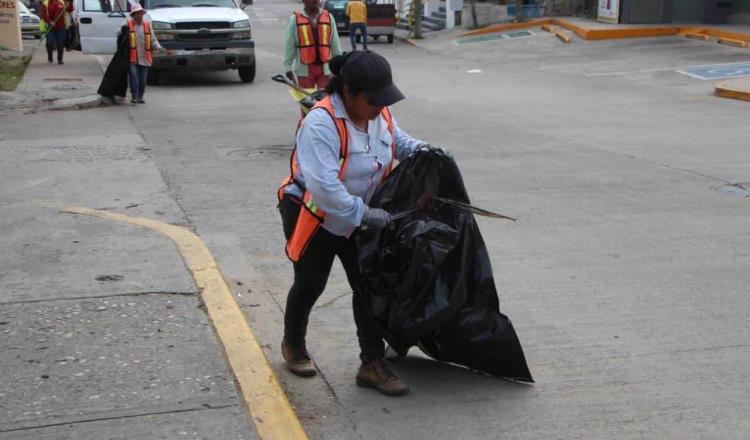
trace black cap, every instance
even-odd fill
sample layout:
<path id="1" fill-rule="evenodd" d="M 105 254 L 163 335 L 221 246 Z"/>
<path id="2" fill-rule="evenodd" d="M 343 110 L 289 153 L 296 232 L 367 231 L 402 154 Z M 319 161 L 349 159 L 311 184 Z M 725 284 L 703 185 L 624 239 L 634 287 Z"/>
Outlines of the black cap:
<path id="1" fill-rule="evenodd" d="M 391 69 L 387 60 L 379 54 L 369 51 L 354 51 L 343 56 L 343 63 L 340 67 L 340 73 L 345 83 L 363 91 L 373 106 L 389 106 L 405 98 L 401 92 L 393 83 Z M 332 62 L 331 69 L 337 74 L 333 64 L 339 64 Z"/>

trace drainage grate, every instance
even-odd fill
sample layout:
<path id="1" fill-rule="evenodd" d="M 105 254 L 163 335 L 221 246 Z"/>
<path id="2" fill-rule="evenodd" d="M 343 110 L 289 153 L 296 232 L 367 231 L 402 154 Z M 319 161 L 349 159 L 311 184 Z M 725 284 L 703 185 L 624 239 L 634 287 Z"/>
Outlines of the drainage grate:
<path id="1" fill-rule="evenodd" d="M 750 182 L 740 182 L 721 186 L 716 189 L 722 194 L 743 197 L 750 198 Z"/>

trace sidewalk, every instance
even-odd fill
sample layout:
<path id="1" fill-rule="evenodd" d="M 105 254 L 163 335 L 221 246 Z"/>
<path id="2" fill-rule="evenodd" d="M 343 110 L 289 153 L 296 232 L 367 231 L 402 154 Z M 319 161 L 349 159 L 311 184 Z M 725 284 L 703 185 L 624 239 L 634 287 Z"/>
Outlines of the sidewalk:
<path id="1" fill-rule="evenodd" d="M 78 51 L 65 52 L 63 65 L 48 62 L 44 42 L 35 42 L 32 51 L 32 57 L 23 79 L 16 89 L 14 98 L 10 100 L 8 107 L 12 111 L 19 111 L 32 112 L 40 110 L 59 110 L 89 108 L 104 104 L 101 98 L 96 92 L 101 81 L 106 64 L 101 57 L 84 54 Z"/>
<path id="2" fill-rule="evenodd" d="M 0 255 L 0 376 L 0 437 L 4 440 L 47 440 L 160 439 L 253 440 L 256 436 L 220 344 L 204 311 L 194 282 L 173 242 L 160 234 L 136 226 L 61 212 L 70 205 L 122 212 L 174 224 L 185 224 L 187 220 L 171 196 L 158 168 L 149 159 L 145 142 L 128 120 L 128 107 L 107 107 L 91 111 L 23 113 L 15 110 L 0 119 L 1 174 L 4 182 L 0 189 L 0 234 L 3 251 Z M 44 90 L 29 92 L 49 96 L 56 92 L 74 96 L 95 87 L 98 65 L 89 57 L 73 53 L 64 66 L 48 65 L 39 52 L 26 82 L 27 87 L 46 86 Z M 75 89 L 62 82 L 50 87 L 48 78 L 78 78 Z"/>

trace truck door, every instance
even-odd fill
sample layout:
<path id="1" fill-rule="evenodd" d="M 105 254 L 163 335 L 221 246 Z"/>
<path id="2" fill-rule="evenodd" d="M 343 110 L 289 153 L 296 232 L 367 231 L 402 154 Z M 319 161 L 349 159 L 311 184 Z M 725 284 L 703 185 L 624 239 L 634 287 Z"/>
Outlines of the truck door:
<path id="1" fill-rule="evenodd" d="M 110 54 L 115 52 L 117 35 L 120 29 L 125 23 L 130 7 L 128 0 L 76 0 L 76 6 L 79 12 L 80 22 L 79 27 L 82 51 L 85 53 Z"/>

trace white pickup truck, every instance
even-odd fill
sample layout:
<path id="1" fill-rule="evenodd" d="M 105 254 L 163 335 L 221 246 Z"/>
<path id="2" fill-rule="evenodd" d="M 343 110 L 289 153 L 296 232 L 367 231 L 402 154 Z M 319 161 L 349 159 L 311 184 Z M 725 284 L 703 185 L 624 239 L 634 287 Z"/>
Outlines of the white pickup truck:
<path id="1" fill-rule="evenodd" d="M 232 0 L 140 0 L 147 13 L 146 19 L 150 21 L 158 40 L 167 51 L 154 53 L 154 63 L 149 71 L 148 84 L 158 84 L 160 71 L 187 69 L 218 70 L 237 69 L 242 82 L 253 82 L 255 75 L 255 56 L 249 16 Z M 115 50 L 117 35 L 129 15 L 130 3 L 126 0 L 75 0 L 80 19 L 81 48 L 84 53 L 112 54 Z"/>

